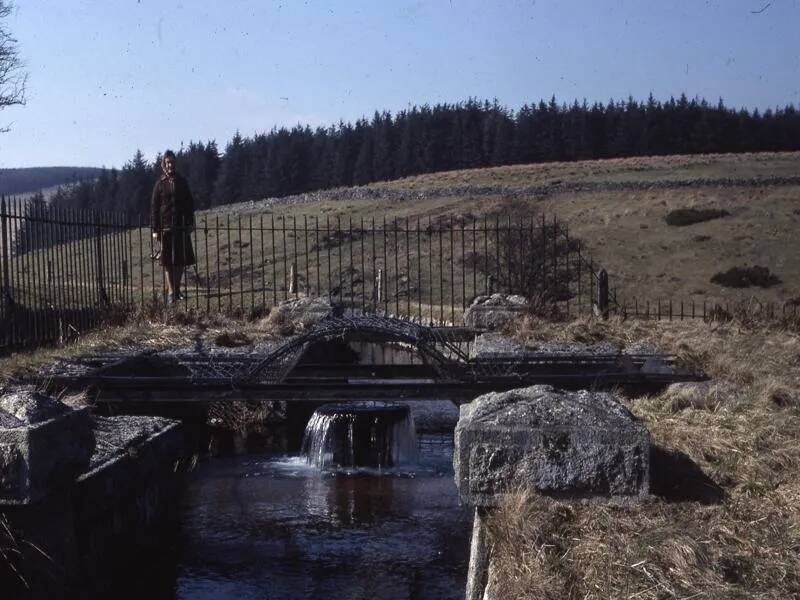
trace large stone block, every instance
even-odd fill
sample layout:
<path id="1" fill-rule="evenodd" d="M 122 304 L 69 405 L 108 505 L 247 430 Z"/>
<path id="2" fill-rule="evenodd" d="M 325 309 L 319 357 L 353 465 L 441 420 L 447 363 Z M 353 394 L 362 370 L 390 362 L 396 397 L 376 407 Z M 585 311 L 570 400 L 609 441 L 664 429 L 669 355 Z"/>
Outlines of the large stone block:
<path id="1" fill-rule="evenodd" d="M 500 393 L 486 394 L 461 407 L 460 418 L 455 430 L 454 467 L 456 481 L 462 501 L 475 506 L 496 506 L 506 493 L 520 487 L 530 487 L 546 495 L 569 498 L 627 498 L 644 496 L 648 493 L 650 438 L 643 424 L 609 394 L 585 391 L 566 392 L 544 384 Z"/>
<path id="2" fill-rule="evenodd" d="M 522 296 L 496 293 L 489 296 L 478 296 L 466 310 L 463 317 L 465 325 L 476 329 L 491 330 L 502 329 L 520 319 L 529 308 L 527 299 Z"/>
<path id="3" fill-rule="evenodd" d="M 470 358 L 478 360 L 509 359 L 521 359 L 525 351 L 523 344 L 519 341 L 496 332 L 488 332 L 476 336 L 473 344 L 470 350 Z"/>
<path id="4" fill-rule="evenodd" d="M 0 397 L 0 409 L 14 417 L 4 419 L 5 426 L 0 427 L 0 504 L 30 504 L 42 498 L 55 489 L 74 480 L 77 475 L 87 468 L 94 445 L 89 408 L 73 409 L 53 399 L 31 390 L 18 390 Z"/>

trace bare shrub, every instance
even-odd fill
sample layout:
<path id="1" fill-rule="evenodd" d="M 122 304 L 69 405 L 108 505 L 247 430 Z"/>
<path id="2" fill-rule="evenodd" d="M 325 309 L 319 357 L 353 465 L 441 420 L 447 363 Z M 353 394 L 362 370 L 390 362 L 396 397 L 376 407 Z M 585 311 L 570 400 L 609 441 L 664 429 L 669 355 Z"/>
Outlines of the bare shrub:
<path id="1" fill-rule="evenodd" d="M 749 267 L 734 267 L 724 272 L 718 272 L 711 277 L 711 282 L 725 287 L 738 288 L 756 287 L 767 288 L 782 283 L 778 277 L 771 273 L 768 267 L 758 265 Z"/>
<path id="2" fill-rule="evenodd" d="M 671 226 L 685 226 L 716 219 L 731 215 L 728 211 L 719 209 L 706 209 L 683 208 L 670 211 L 665 217 L 665 222 Z"/>

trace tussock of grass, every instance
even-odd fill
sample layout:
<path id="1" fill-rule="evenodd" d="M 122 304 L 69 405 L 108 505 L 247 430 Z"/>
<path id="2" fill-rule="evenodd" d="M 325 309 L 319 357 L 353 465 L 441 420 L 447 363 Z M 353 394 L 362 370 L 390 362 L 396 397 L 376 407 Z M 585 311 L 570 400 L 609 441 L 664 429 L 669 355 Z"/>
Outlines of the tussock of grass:
<path id="1" fill-rule="evenodd" d="M 522 336 L 564 340 L 628 342 L 638 338 L 655 342 L 667 352 L 689 352 L 714 379 L 707 385 L 678 386 L 655 396 L 624 400 L 631 410 L 646 423 L 656 447 L 683 458 L 701 471 L 709 486 L 722 488 L 718 501 L 702 502 L 689 491 L 685 473 L 671 470 L 670 463 L 654 463 L 652 478 L 674 483 L 671 494 L 653 495 L 645 502 L 629 506 L 601 506 L 547 500 L 525 491 L 515 495 L 489 519 L 490 542 L 493 546 L 496 598 L 793 598 L 800 592 L 800 397 L 800 335 L 786 327 L 735 318 L 726 322 L 586 321 L 550 325 L 528 322 Z"/>
<path id="2" fill-rule="evenodd" d="M 665 222 L 671 226 L 685 226 L 720 218 L 731 215 L 728 211 L 719 209 L 708 209 L 683 208 L 670 211 L 665 217 Z"/>

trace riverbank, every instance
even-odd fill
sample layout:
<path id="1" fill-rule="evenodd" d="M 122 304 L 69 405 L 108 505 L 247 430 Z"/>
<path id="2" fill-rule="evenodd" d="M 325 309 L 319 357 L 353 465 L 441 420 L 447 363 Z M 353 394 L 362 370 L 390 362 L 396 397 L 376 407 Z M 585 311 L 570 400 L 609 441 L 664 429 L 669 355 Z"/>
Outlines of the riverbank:
<path id="1" fill-rule="evenodd" d="M 782 327 L 739 319 L 728 323 L 628 321 L 577 321 L 562 325 L 527 320 L 517 333 L 523 339 L 624 343 L 647 341 L 702 367 L 713 378 L 709 384 L 679 384 L 658 395 L 626 398 L 625 405 L 645 423 L 658 450 L 652 470 L 670 473 L 670 478 L 653 481 L 649 500 L 633 506 L 596 506 L 543 499 L 522 490 L 488 520 L 489 542 L 493 548 L 494 589 L 500 598 L 750 598 L 793 598 L 800 590 L 800 344 L 796 324 Z"/>

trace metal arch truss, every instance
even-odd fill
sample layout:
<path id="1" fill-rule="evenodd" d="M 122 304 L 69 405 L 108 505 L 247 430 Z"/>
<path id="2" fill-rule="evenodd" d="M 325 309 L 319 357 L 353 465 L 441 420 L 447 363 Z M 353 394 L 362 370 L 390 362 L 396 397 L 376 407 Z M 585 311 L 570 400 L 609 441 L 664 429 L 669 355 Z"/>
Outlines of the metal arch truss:
<path id="1" fill-rule="evenodd" d="M 291 338 L 262 358 L 243 375 L 242 382 L 281 383 L 297 363 L 310 345 L 318 342 L 339 340 L 389 342 L 402 343 L 413 347 L 427 364 L 431 366 L 441 378 L 452 379 L 470 358 L 457 344 L 458 338 L 444 328 L 435 328 L 400 319 L 375 315 L 355 315 L 343 317 L 326 317 L 305 334 Z"/>

